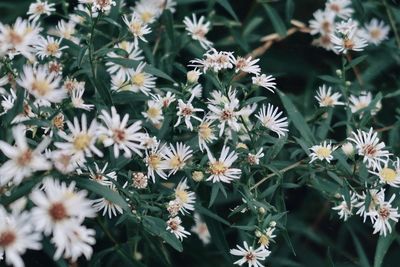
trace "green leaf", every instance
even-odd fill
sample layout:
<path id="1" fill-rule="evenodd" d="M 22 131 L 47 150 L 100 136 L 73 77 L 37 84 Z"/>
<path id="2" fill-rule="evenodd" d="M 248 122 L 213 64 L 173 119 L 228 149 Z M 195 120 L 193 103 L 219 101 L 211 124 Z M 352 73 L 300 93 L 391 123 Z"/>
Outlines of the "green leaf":
<path id="1" fill-rule="evenodd" d="M 230 3 L 228 2 L 230 1 L 224 0 L 217 0 L 217 1 L 231 16 L 237 21 L 239 20 Z"/>
<path id="2" fill-rule="evenodd" d="M 357 253 L 360 259 L 360 266 L 365 267 L 370 267 L 370 264 L 366 253 L 363 248 L 361 243 L 355 234 L 351 227 L 347 227 L 352 237 Z"/>
<path id="3" fill-rule="evenodd" d="M 295 5 L 293 0 L 287 0 L 286 3 L 285 12 L 286 16 L 286 20 L 289 24 L 290 22 L 293 17 L 294 12 L 295 8 Z"/>
<path id="4" fill-rule="evenodd" d="M 373 266 L 376 267 L 381 267 L 384 259 L 385 255 L 387 252 L 392 243 L 395 239 L 396 233 L 396 231 L 393 231 L 393 232 L 385 237 L 386 236 L 381 236 L 379 237 L 375 253 L 374 264 Z"/>
<path id="5" fill-rule="evenodd" d="M 369 55 L 363 55 L 361 56 L 356 58 L 352 60 L 351 61 L 350 63 L 345 66 L 345 70 L 348 70 L 356 66 L 365 60 L 368 56 Z"/>
<path id="6" fill-rule="evenodd" d="M 243 104 L 243 106 L 246 106 L 251 104 L 256 103 L 263 101 L 267 99 L 267 97 L 263 96 L 255 96 L 257 97 L 253 97 L 246 100 Z"/>
<path id="7" fill-rule="evenodd" d="M 197 205 L 195 208 L 196 211 L 205 216 L 207 216 L 228 226 L 230 226 L 230 223 L 221 217 L 214 213 L 208 209 L 207 209 L 200 205 Z"/>
<path id="8" fill-rule="evenodd" d="M 102 185 L 97 182 L 87 179 L 79 178 L 75 178 L 76 183 L 78 187 L 84 188 L 91 192 L 95 193 L 103 197 L 113 203 L 119 206 L 126 211 L 130 211 L 130 208 L 128 204 L 121 195 L 114 191 L 110 189 L 106 186 Z"/>
<path id="9" fill-rule="evenodd" d="M 282 37 L 286 36 L 287 32 L 286 26 L 281 18 L 274 8 L 270 7 L 269 5 L 265 3 L 263 6 L 267 13 L 269 17 L 276 32 L 277 33 Z"/>
<path id="10" fill-rule="evenodd" d="M 324 81 L 332 83 L 334 83 L 338 84 L 342 82 L 339 78 L 327 75 L 321 75 L 317 77 Z"/>
<path id="11" fill-rule="evenodd" d="M 292 102 L 289 97 L 288 97 L 282 92 L 278 90 L 277 91 L 286 110 L 291 121 L 302 136 L 308 144 L 308 146 L 312 146 L 310 145 L 314 143 L 314 138 L 312 133 L 306 121 L 303 116 L 297 109 Z"/>

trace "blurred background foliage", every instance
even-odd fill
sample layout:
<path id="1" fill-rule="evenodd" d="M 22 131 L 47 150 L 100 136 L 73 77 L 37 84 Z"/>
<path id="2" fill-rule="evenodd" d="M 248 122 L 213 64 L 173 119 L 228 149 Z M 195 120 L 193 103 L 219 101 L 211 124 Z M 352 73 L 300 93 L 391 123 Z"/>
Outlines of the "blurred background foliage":
<path id="1" fill-rule="evenodd" d="M 304 171 L 300 170 L 285 173 L 282 178 L 285 183 L 281 183 L 274 193 L 281 202 L 274 204 L 288 211 L 285 219 L 288 232 L 280 232 L 275 244 L 271 246 L 272 253 L 265 266 L 331 266 L 342 267 L 359 266 L 366 267 L 371 266 L 378 267 L 381 263 L 375 258 L 382 256 L 386 251 L 384 242 L 378 242 L 378 235 L 373 235 L 370 227 L 362 223 L 359 217 L 352 218 L 346 223 L 341 222 L 330 210 L 332 202 L 323 197 L 319 189 L 310 184 L 308 178 L 301 175 Z M 204 15 L 212 22 L 213 27 L 208 36 L 218 50 L 235 51 L 235 54 L 244 55 L 263 45 L 261 37 L 277 32 L 284 34 L 291 26 L 292 18 L 307 24 L 317 9 L 324 7 L 324 0 L 286 0 L 266 1 L 244 0 L 178 0 L 177 12 L 173 15 L 174 23 L 182 25 L 183 18 L 193 12 Z M 273 44 L 260 58 L 260 65 L 264 72 L 276 76 L 279 89 L 289 95 L 295 105 L 307 120 L 313 117 L 317 109 L 317 103 L 314 98 L 315 90 L 325 82 L 317 77 L 321 75 L 335 75 L 335 70 L 341 67 L 341 57 L 311 45 L 313 38 L 307 33 L 297 32 Z M 385 95 L 392 93 L 396 96 L 382 100 L 383 111 L 378 114 L 376 124 L 386 126 L 395 124 L 398 120 L 400 99 L 398 95 L 400 86 L 400 51 L 393 37 L 379 46 L 367 48 L 363 53 L 369 56 L 359 66 L 366 89 L 376 94 L 381 91 Z M 184 242 L 184 252 L 180 253 L 169 249 L 170 257 L 153 253 L 165 254 L 162 248 L 154 248 L 155 251 L 142 251 L 143 255 L 156 255 L 143 260 L 147 266 L 232 266 L 233 259 L 228 254 L 230 248 L 234 247 L 244 234 L 235 228 L 214 221 L 208 222 L 212 236 L 212 244 L 205 247 L 199 242 Z M 199 45 L 188 41 L 184 34 L 180 34 L 175 45 L 166 45 L 148 60 L 178 80 L 184 80 L 185 67 L 190 59 L 202 56 L 203 51 Z M 357 19 L 362 23 L 376 17 L 389 24 L 386 10 L 382 0 L 353 0 Z M 23 0 L 0 0 L 0 22 L 11 23 L 19 16 L 25 16 L 31 1 Z M 214 212 L 226 219 L 230 213 L 229 209 L 240 203 L 240 195 L 228 195 L 228 198 L 218 197 Z M 400 238 L 397 233 L 389 237 L 394 241 L 388 250 L 382 266 L 399 266 L 400 258 Z M 115 252 L 97 260 L 95 256 L 89 266 L 124 266 L 125 262 Z M 399 126 L 383 133 L 384 140 L 388 142 L 395 154 L 400 155 Z M 26 257 L 28 266 L 51 266 L 51 261 L 45 256 L 38 258 L 36 254 L 28 253 Z M 400 2 L 393 0 L 386 1 L 394 17 L 396 27 L 400 27 Z M 329 131 L 328 137 L 340 141 L 346 137 L 345 125 Z M 278 158 L 299 160 L 294 149 L 283 149 Z M 228 221 L 233 225 L 246 225 L 250 223 L 245 216 L 231 216 Z M 100 252 L 104 248 L 113 248 L 113 244 L 100 237 L 95 250 Z M 280 104 L 279 96 L 268 94 L 270 101 Z M 350 72 L 348 73 L 356 91 L 359 86 Z M 123 241 L 125 232 L 116 233 L 117 238 Z M 49 17 L 47 22 L 56 24 L 55 17 Z M 70 3 L 70 10 L 78 1 L 65 1 Z M 272 181 L 264 184 L 263 189 L 273 185 Z M 64 262 L 58 262 L 56 266 L 64 266 Z M 211 88 L 212 84 L 208 83 L 206 87 Z M 144 266 L 138 262 L 136 266 Z M 59 3 L 64 1 L 49 1 Z M 165 256 L 166 260 L 159 259 Z"/>

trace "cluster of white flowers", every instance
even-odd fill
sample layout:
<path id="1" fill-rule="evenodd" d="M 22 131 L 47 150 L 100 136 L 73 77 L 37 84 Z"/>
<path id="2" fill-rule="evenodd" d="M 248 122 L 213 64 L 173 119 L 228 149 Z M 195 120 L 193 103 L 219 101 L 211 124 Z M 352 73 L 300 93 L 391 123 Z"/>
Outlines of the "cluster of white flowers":
<path id="1" fill-rule="evenodd" d="M 314 40 L 314 44 L 337 53 L 346 53 L 349 51 L 361 51 L 369 44 L 379 45 L 383 41 L 388 38 L 389 28 L 385 23 L 374 18 L 363 26 L 359 25 L 357 21 L 352 18 L 354 11 L 351 0 L 328 0 L 325 5 L 325 9 L 318 10 L 314 13 L 314 17 L 309 23 L 310 29 L 310 33 L 319 37 Z"/>

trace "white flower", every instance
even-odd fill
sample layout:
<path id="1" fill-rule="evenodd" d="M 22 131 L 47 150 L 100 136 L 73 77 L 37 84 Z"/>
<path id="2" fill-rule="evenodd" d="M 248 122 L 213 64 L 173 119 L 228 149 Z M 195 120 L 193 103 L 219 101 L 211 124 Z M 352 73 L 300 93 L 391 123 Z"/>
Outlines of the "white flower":
<path id="1" fill-rule="evenodd" d="M 353 212 L 352 211 L 357 201 L 356 194 L 352 193 L 350 196 L 350 207 L 348 204 L 343 194 L 341 197 L 343 200 L 339 205 L 332 208 L 333 210 L 337 210 L 341 220 L 342 219 L 344 220 L 342 221 L 347 221 L 348 218 L 353 215 Z"/>
<path id="2" fill-rule="evenodd" d="M 208 171 L 210 175 L 206 180 L 214 183 L 219 182 L 229 183 L 235 179 L 240 179 L 241 174 L 241 170 L 237 168 L 231 168 L 232 164 L 238 159 L 238 155 L 233 151 L 229 152 L 229 147 L 223 146 L 219 159 L 217 160 L 207 148 L 207 153 L 209 160 L 209 164 Z"/>
<path id="3" fill-rule="evenodd" d="M 287 130 L 288 125 L 287 118 L 283 116 L 283 117 L 280 116 L 284 113 L 281 111 L 279 112 L 278 108 L 274 108 L 274 106 L 270 104 L 268 104 L 267 110 L 264 104 L 262 108 L 256 116 L 260 121 L 264 127 L 278 134 L 278 137 L 284 136 L 287 131 L 288 133 L 288 128 Z"/>
<path id="4" fill-rule="evenodd" d="M 311 31 L 310 33 L 313 35 L 317 34 L 326 35 L 332 33 L 334 30 L 335 17 L 335 13 L 329 10 L 325 10 L 325 11 L 321 10 L 317 10 L 317 11 L 313 13 L 314 19 L 309 22 L 310 27 Z"/>
<path id="5" fill-rule="evenodd" d="M 252 83 L 255 85 L 265 88 L 274 93 L 274 90 L 272 89 L 276 89 L 276 85 L 275 78 L 271 75 L 267 76 L 264 74 L 260 75 L 256 75 L 255 77 L 252 77 Z"/>
<path id="6" fill-rule="evenodd" d="M 175 148 L 172 144 L 167 148 L 164 151 L 164 157 L 165 159 L 164 164 L 165 168 L 169 169 L 171 170 L 168 175 L 169 176 L 176 173 L 178 170 L 182 170 L 186 165 L 186 163 L 192 156 L 193 151 L 189 148 L 191 147 L 181 143 L 176 143 L 176 150 Z"/>
<path id="7" fill-rule="evenodd" d="M 381 183 L 391 185 L 389 186 L 398 187 L 400 186 L 400 158 L 397 158 L 397 161 L 393 162 L 390 167 L 389 165 L 389 161 L 387 161 L 384 165 L 378 164 L 376 169 L 375 171 L 371 171 L 371 169 L 369 172 L 378 176 L 380 180 Z"/>
<path id="8" fill-rule="evenodd" d="M 52 166 L 41 153 L 46 148 L 49 143 L 49 140 L 45 138 L 35 149 L 31 149 L 28 145 L 25 133 L 26 128 L 22 125 L 19 125 L 12 128 L 12 133 L 15 140 L 15 145 L 13 146 L 3 141 L 0 141 L 0 149 L 9 160 L 2 164 L 0 168 L 0 184 L 4 185 L 11 181 L 17 186 L 24 178 L 31 176 L 34 172 L 39 171 L 49 170 Z"/>
<path id="9" fill-rule="evenodd" d="M 184 23 L 186 27 L 185 28 L 188 33 L 192 38 L 193 40 L 197 40 L 201 43 L 200 44 L 204 49 L 208 49 L 212 47 L 213 43 L 207 39 L 205 35 L 209 32 L 210 28 L 210 22 L 205 22 L 205 16 L 201 16 L 198 21 L 196 16 L 193 12 L 191 21 L 189 17 L 185 17 L 183 23 Z"/>
<path id="10" fill-rule="evenodd" d="M 326 10 L 328 10 L 335 13 L 335 15 L 343 19 L 346 19 L 350 17 L 354 12 L 354 10 L 350 7 L 352 3 L 351 0 L 328 0 L 326 4 Z"/>
<path id="11" fill-rule="evenodd" d="M 33 46 L 35 45 L 39 37 L 39 33 L 42 29 L 37 26 L 21 18 L 17 18 L 13 26 L 6 25 L 0 24 L 0 51 L 5 50 L 8 54 L 11 59 L 15 56 L 20 54 L 29 60 L 34 60 L 34 55 L 33 57 L 34 50 Z"/>
<path id="12" fill-rule="evenodd" d="M 208 148 L 207 143 L 210 143 L 217 139 L 217 138 L 214 133 L 214 127 L 212 126 L 212 122 L 209 118 L 205 117 L 200 124 L 198 128 L 198 141 L 199 147 L 202 152 L 206 149 Z"/>
<path id="13" fill-rule="evenodd" d="M 337 52 L 345 54 L 349 51 L 363 51 L 368 44 L 366 40 L 360 37 L 358 29 L 356 25 L 349 23 L 345 24 L 343 23 L 337 27 L 339 33 L 330 35 L 334 48 Z"/>
<path id="14" fill-rule="evenodd" d="M 54 8 L 55 4 L 54 3 L 50 3 L 50 4 L 46 1 L 43 2 L 39 0 L 37 0 L 36 3 L 31 3 L 28 10 L 27 15 L 29 15 L 29 20 L 35 22 L 39 19 L 41 15 L 45 14 L 48 16 L 57 9 Z"/>
<path id="15" fill-rule="evenodd" d="M 32 222 L 34 223 L 37 230 L 42 231 L 49 236 L 51 232 L 55 236 L 63 235 L 68 233 L 68 225 L 77 222 L 82 223 L 85 218 L 96 216 L 96 211 L 92 206 L 92 201 L 86 198 L 88 192 L 84 190 L 76 191 L 75 188 L 75 182 L 71 182 L 68 186 L 65 182 L 61 182 L 52 178 L 46 178 L 43 183 L 43 190 L 37 188 L 31 193 L 30 198 L 35 205 L 35 206 L 32 210 Z"/>
<path id="16" fill-rule="evenodd" d="M 65 225 L 65 232 L 56 232 L 51 239 L 52 243 L 54 243 L 56 248 L 54 255 L 54 259 L 57 260 L 63 255 L 64 258 L 67 258 L 74 262 L 83 254 L 88 261 L 91 257 L 93 250 L 91 246 L 96 243 L 95 235 L 95 231 L 93 229 L 89 229 L 75 221 L 71 221 L 71 222 Z"/>
<path id="17" fill-rule="evenodd" d="M 201 72 L 199 70 L 195 69 L 196 70 L 192 70 L 188 72 L 187 73 L 187 79 L 188 83 L 193 84 L 197 83 L 199 78 L 201 74 Z"/>
<path id="18" fill-rule="evenodd" d="M 201 241 L 202 241 L 204 245 L 206 245 L 210 243 L 211 237 L 206 223 L 202 221 L 201 216 L 197 213 L 194 214 L 195 225 L 191 228 L 191 232 L 196 233 Z"/>
<path id="19" fill-rule="evenodd" d="M 168 91 L 166 95 L 164 96 L 158 95 L 160 94 L 154 95 L 152 95 L 152 97 L 153 99 L 161 104 L 163 108 L 168 108 L 170 104 L 176 101 L 175 95 L 169 91 Z"/>
<path id="20" fill-rule="evenodd" d="M 152 23 L 160 16 L 162 12 L 161 8 L 160 3 L 156 3 L 157 0 L 148 0 L 146 1 L 140 1 L 136 2 L 136 4 L 134 8 L 135 13 L 137 13 L 138 17 L 143 21 L 141 22 L 146 23 L 148 24 Z"/>
<path id="21" fill-rule="evenodd" d="M 321 47 L 327 50 L 328 51 L 335 51 L 333 44 L 331 40 L 331 35 L 329 34 L 323 34 L 318 38 L 313 40 L 312 44 L 318 47 Z"/>
<path id="22" fill-rule="evenodd" d="M 134 38 L 134 44 L 137 48 L 139 40 L 140 39 L 145 42 L 147 42 L 147 41 L 144 37 L 144 35 L 149 34 L 151 31 L 147 24 L 144 23 L 136 12 L 135 11 L 132 15 L 130 21 L 127 16 L 123 15 L 123 20 L 128 27 L 129 31 L 133 34 Z"/>
<path id="23" fill-rule="evenodd" d="M 5 260 L 8 265 L 12 265 L 15 267 L 25 267 L 24 263 L 21 257 L 26 251 L 28 249 L 38 250 L 41 249 L 41 234 L 33 229 L 31 218 L 29 212 L 21 212 L 23 213 L 14 212 L 11 214 L 7 213 L 3 206 L 0 206 L 0 260 L 3 259 L 3 255 L 5 254 Z"/>
<path id="24" fill-rule="evenodd" d="M 60 37 L 71 41 L 78 44 L 80 40 L 80 39 L 74 36 L 76 32 L 76 24 L 75 22 L 71 20 L 67 22 L 63 20 L 60 20 L 57 25 L 54 34 L 55 35 Z"/>
<path id="25" fill-rule="evenodd" d="M 362 195 L 357 195 L 358 199 L 358 203 L 355 204 L 354 207 L 358 208 L 356 214 L 362 216 L 363 218 L 363 222 L 365 222 L 367 217 L 370 216 L 370 218 L 372 223 L 374 222 L 374 218 L 369 215 L 376 210 L 380 203 L 383 203 L 385 198 L 385 189 L 378 190 L 374 189 L 369 189 L 367 194 L 365 193 L 367 192 L 362 192 Z M 370 197 L 370 202 L 368 207 L 366 210 L 366 205 L 367 195 L 368 193 Z"/>
<path id="26" fill-rule="evenodd" d="M 354 153 L 354 149 L 353 145 L 349 142 L 345 142 L 347 143 L 344 143 L 341 147 L 342 150 L 345 155 L 348 156 L 348 157 L 353 155 Z"/>
<path id="27" fill-rule="evenodd" d="M 398 222 L 398 218 L 400 218 L 400 214 L 398 212 L 398 208 L 393 208 L 391 203 L 393 202 L 395 198 L 395 194 L 393 194 L 389 201 L 385 201 L 380 203 L 378 208 L 375 210 L 369 213 L 369 216 L 373 217 L 374 222 L 375 221 L 373 226 L 374 230 L 373 234 L 378 233 L 378 231 L 381 236 L 383 234 L 385 237 L 387 233 L 391 233 L 392 232 L 392 228 L 390 224 L 390 221 Z"/>
<path id="28" fill-rule="evenodd" d="M 360 36 L 369 42 L 375 45 L 379 45 L 382 41 L 387 39 L 390 29 L 390 27 L 386 25 L 383 21 L 379 21 L 375 18 L 370 21 L 370 22 L 365 24 L 363 29 L 360 30 Z"/>
<path id="29" fill-rule="evenodd" d="M 111 186 L 113 183 L 112 179 L 113 180 L 117 180 L 117 175 L 115 171 L 107 172 L 106 171 L 108 166 L 108 162 L 100 169 L 97 163 L 95 161 L 94 166 L 95 164 L 95 170 L 93 170 L 90 168 L 88 168 L 88 169 L 90 173 L 89 178 L 105 186 Z"/>
<path id="30" fill-rule="evenodd" d="M 264 231 L 262 232 L 259 238 L 258 243 L 262 246 L 263 246 L 267 249 L 268 249 L 271 242 L 276 236 L 274 233 L 276 225 L 276 223 L 277 222 L 273 221 L 270 223 L 270 227 L 269 227 Z"/>
<path id="31" fill-rule="evenodd" d="M 215 72 L 219 72 L 221 70 L 228 69 L 232 69 L 233 67 L 233 63 L 232 63 L 235 59 L 232 52 L 220 51 L 215 50 L 217 49 L 212 48 L 203 55 L 203 59 L 197 59 L 189 61 L 193 64 L 188 66 L 197 68 L 202 69 L 204 73 L 208 70 L 210 69 Z"/>
<path id="32" fill-rule="evenodd" d="M 92 104 L 85 104 L 84 100 L 83 99 L 83 95 L 85 91 L 84 82 L 78 84 L 82 85 L 77 87 L 71 91 L 71 102 L 73 106 L 73 107 L 89 111 L 95 106 Z"/>
<path id="33" fill-rule="evenodd" d="M 66 123 L 68 126 L 70 133 L 68 136 L 64 131 L 59 131 L 58 135 L 67 142 L 55 142 L 55 146 L 60 149 L 63 150 L 72 155 L 79 158 L 84 161 L 85 157 L 93 157 L 93 153 L 98 156 L 102 158 L 103 154 L 95 145 L 96 144 L 98 127 L 96 120 L 93 120 L 88 128 L 87 118 L 84 113 L 81 118 L 81 124 L 76 116 L 74 119 L 74 123 L 67 121 Z"/>
<path id="34" fill-rule="evenodd" d="M 169 178 L 165 172 L 166 169 L 167 171 L 167 167 L 164 161 L 165 145 L 159 146 L 161 145 L 158 141 L 156 145 L 151 147 L 150 150 L 146 150 L 146 156 L 144 160 L 145 163 L 148 169 L 147 176 L 151 178 L 154 184 L 155 180 L 156 174 L 162 178 L 165 179 Z"/>
<path id="35" fill-rule="evenodd" d="M 340 93 L 336 92 L 332 94 L 332 89 L 330 86 L 328 87 L 324 84 L 321 86 L 320 86 L 316 96 L 315 97 L 319 103 L 319 106 L 322 107 L 332 107 L 336 105 L 344 105 L 344 103 L 339 101 L 340 97 L 342 96 Z"/>
<path id="36" fill-rule="evenodd" d="M 338 148 L 335 146 L 332 147 L 331 143 L 328 144 L 325 140 L 324 142 L 319 145 L 315 145 L 310 148 L 310 150 L 313 152 L 309 154 L 309 157 L 311 157 L 310 163 L 318 159 L 322 161 L 325 160 L 329 163 L 333 159 L 332 152 Z"/>
<path id="37" fill-rule="evenodd" d="M 66 96 L 66 91 L 60 87 L 60 83 L 61 77 L 57 76 L 53 73 L 49 73 L 45 66 L 41 65 L 35 68 L 29 65 L 23 65 L 23 73 L 17 81 L 18 84 L 25 89 L 38 100 L 41 100 L 47 102 L 51 102 L 58 103 L 62 101 Z"/>
<path id="38" fill-rule="evenodd" d="M 270 251 L 264 248 L 264 246 L 260 246 L 259 248 L 255 249 L 254 250 L 252 246 L 248 246 L 247 242 L 245 240 L 243 243 L 244 247 L 245 248 L 243 248 L 238 245 L 237 244 L 237 249 L 231 249 L 230 251 L 231 255 L 243 257 L 241 259 L 233 263 L 241 266 L 246 263 L 248 264 L 248 267 L 265 267 L 259 262 L 264 260 L 270 255 Z"/>
<path id="39" fill-rule="evenodd" d="M 158 125 L 162 122 L 164 118 L 162 110 L 162 103 L 152 100 L 150 100 L 146 102 L 148 107 L 147 111 L 141 113 L 146 119 L 150 120 L 153 124 Z"/>
<path id="40" fill-rule="evenodd" d="M 190 235 L 190 233 L 186 231 L 182 225 L 181 224 L 182 222 L 180 218 L 176 216 L 176 217 L 171 218 L 166 222 L 167 226 L 166 230 L 167 229 L 168 230 L 176 236 L 181 241 L 189 235 Z"/>
<path id="41" fill-rule="evenodd" d="M 137 121 L 128 127 L 129 114 L 125 114 L 122 120 L 115 107 L 113 106 L 111 109 L 111 115 L 106 110 L 102 110 L 99 117 L 105 125 L 100 125 L 98 129 L 99 129 L 99 136 L 102 136 L 104 146 L 106 147 L 113 146 L 114 157 L 118 158 L 120 153 L 120 149 L 124 151 L 124 156 L 128 158 L 132 156 L 132 151 L 142 157 L 142 152 L 139 150 L 144 148 L 141 144 L 142 139 L 145 135 L 139 131 L 142 129 L 141 125 L 141 121 Z"/>
<path id="42" fill-rule="evenodd" d="M 248 153 L 247 161 L 248 161 L 250 165 L 258 165 L 261 158 L 264 157 L 263 149 L 262 146 L 256 154 Z"/>
<path id="43" fill-rule="evenodd" d="M 363 162 L 366 163 L 367 167 L 375 169 L 380 163 L 386 163 L 388 159 L 390 154 L 388 150 L 384 150 L 385 146 L 385 142 L 378 142 L 381 140 L 377 137 L 378 133 L 374 132 L 372 128 L 370 128 L 369 132 L 362 131 L 357 129 L 357 133 L 352 131 L 352 137 L 349 137 L 348 140 L 356 144 L 357 153 L 361 156 L 363 156 Z"/>
<path id="44" fill-rule="evenodd" d="M 69 151 L 60 150 L 56 150 L 51 152 L 48 158 L 50 158 L 51 159 L 53 163 L 55 168 L 62 173 L 67 174 L 65 173 L 70 173 L 77 169 L 79 166 L 83 164 L 82 158 L 70 154 Z"/>
<path id="45" fill-rule="evenodd" d="M 251 74 L 259 75 L 259 74 L 261 70 L 258 64 L 257 66 L 256 63 L 260 60 L 258 59 L 254 59 L 253 61 L 251 56 L 250 56 L 246 58 L 240 57 L 238 57 L 233 60 L 233 63 L 235 67 L 235 72 L 239 72 L 240 71 L 248 73 L 253 73 Z"/>
<path id="46" fill-rule="evenodd" d="M 350 95 L 349 99 L 350 103 L 349 105 L 352 112 L 352 113 L 356 113 L 363 109 L 368 107 L 371 103 L 372 101 L 372 97 L 373 97 L 371 92 L 368 92 L 362 91 L 358 97 L 353 95 Z M 378 101 L 375 107 L 371 109 L 370 113 L 372 114 L 370 115 L 375 115 L 381 108 L 381 103 L 382 102 Z M 360 117 L 362 117 L 364 112 L 360 112 Z"/>
<path id="47" fill-rule="evenodd" d="M 144 70 L 146 63 L 142 62 L 141 61 L 135 70 L 131 69 L 129 70 L 130 82 L 129 90 L 135 92 L 139 92 L 140 90 L 143 94 L 148 95 L 151 90 L 151 89 L 155 88 L 155 82 L 156 78 L 152 75 L 148 73 L 147 74 Z"/>
<path id="48" fill-rule="evenodd" d="M 142 54 L 142 50 L 138 47 L 136 47 L 134 43 L 125 41 L 122 41 L 114 46 L 114 48 L 123 49 L 126 53 L 126 55 L 120 55 L 113 51 L 108 53 L 106 57 L 113 58 L 121 58 L 128 59 L 136 61 L 140 61 L 144 59 L 144 57 L 140 54 Z M 107 66 L 107 70 L 110 74 L 114 74 L 117 73 L 125 77 L 129 78 L 130 74 L 129 73 L 129 68 L 119 64 L 112 61 L 109 61 L 104 64 Z"/>
<path id="49" fill-rule="evenodd" d="M 180 208 L 180 212 L 184 215 L 184 214 L 194 210 L 194 205 L 196 198 L 195 193 L 188 190 L 190 188 L 187 184 L 187 178 L 181 180 L 175 189 L 175 199 L 179 204 Z"/>
<path id="50" fill-rule="evenodd" d="M 191 103 L 195 95 L 193 93 L 191 97 L 186 104 L 185 102 L 184 104 L 183 100 L 179 99 L 178 101 L 178 105 L 177 107 L 178 111 L 177 113 L 178 119 L 174 127 L 177 127 L 181 122 L 182 118 L 184 118 L 184 121 L 187 128 L 191 131 L 193 131 L 193 127 L 191 122 L 191 118 L 201 122 L 203 120 L 202 119 L 194 115 L 196 112 L 200 112 L 205 111 L 202 109 L 193 107 L 192 103 Z"/>
<path id="51" fill-rule="evenodd" d="M 63 50 L 69 47 L 65 46 L 61 47 L 61 43 L 62 39 L 57 40 L 53 37 L 49 36 L 46 37 L 48 38 L 40 37 L 39 39 L 35 46 L 36 52 L 37 50 L 36 54 L 42 60 L 47 57 L 51 57 L 60 58 L 62 54 L 62 50 Z"/>

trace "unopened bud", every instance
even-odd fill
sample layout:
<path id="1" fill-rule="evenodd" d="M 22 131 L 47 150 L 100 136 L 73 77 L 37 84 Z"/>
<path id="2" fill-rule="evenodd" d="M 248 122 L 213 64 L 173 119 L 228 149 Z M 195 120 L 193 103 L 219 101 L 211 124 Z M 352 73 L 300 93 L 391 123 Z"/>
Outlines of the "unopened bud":
<path id="1" fill-rule="evenodd" d="M 199 182 L 203 180 L 204 176 L 203 172 L 199 171 L 194 171 L 192 174 L 192 179 L 197 182 Z"/>
<path id="2" fill-rule="evenodd" d="M 351 156 L 354 154 L 354 148 L 352 144 L 348 142 L 344 144 L 343 144 L 341 148 L 342 148 L 342 150 L 346 156 L 350 157 Z"/>
<path id="3" fill-rule="evenodd" d="M 197 83 L 200 75 L 200 72 L 196 70 L 192 70 L 187 73 L 187 79 L 188 83 L 193 84 Z"/>
<path id="4" fill-rule="evenodd" d="M 336 70 L 336 75 L 340 77 L 342 77 L 342 71 L 339 69 Z"/>
<path id="5" fill-rule="evenodd" d="M 261 207 L 258 209 L 258 212 L 262 215 L 266 213 L 266 212 L 265 208 Z"/>

